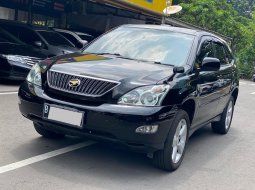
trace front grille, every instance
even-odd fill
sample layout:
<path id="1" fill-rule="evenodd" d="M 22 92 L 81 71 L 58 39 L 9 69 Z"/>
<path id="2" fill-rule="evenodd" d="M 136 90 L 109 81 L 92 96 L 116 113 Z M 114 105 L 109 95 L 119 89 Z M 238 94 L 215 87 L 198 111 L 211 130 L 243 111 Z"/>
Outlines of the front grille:
<path id="1" fill-rule="evenodd" d="M 40 58 L 25 56 L 21 57 L 25 60 L 27 65 L 33 66 L 35 64 L 40 62 L 41 61 L 43 60 Z"/>
<path id="2" fill-rule="evenodd" d="M 78 76 L 73 74 L 59 72 L 57 71 L 50 70 L 47 74 L 48 78 L 48 84 L 50 88 L 55 89 L 61 91 L 68 92 L 74 94 L 86 96 L 98 97 L 103 95 L 115 88 L 115 87 L 119 85 L 119 82 L 102 79 L 91 77 L 79 75 Z M 69 84 L 69 81 L 74 79 L 78 79 L 80 82 L 79 86 L 75 87 L 71 87 Z"/>

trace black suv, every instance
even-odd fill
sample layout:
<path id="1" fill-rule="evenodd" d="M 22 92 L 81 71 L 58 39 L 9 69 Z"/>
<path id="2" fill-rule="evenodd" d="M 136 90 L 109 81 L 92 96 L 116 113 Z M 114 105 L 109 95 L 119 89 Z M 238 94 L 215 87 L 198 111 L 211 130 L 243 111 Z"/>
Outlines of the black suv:
<path id="1" fill-rule="evenodd" d="M 0 20 L 0 26 L 3 30 L 4 29 L 13 35 L 21 41 L 32 46 L 33 46 L 43 53 L 47 55 L 47 57 L 52 57 L 57 55 L 61 55 L 71 53 L 79 51 L 78 50 L 70 41 L 60 34 L 56 32 L 55 31 L 45 27 L 39 27 L 25 24 L 17 22 L 11 21 Z"/>
<path id="2" fill-rule="evenodd" d="M 143 25 L 125 25 L 103 35 L 88 46 L 83 53 L 77 53 L 58 57 L 44 61 L 34 66 L 25 82 L 20 86 L 19 95 L 20 100 L 19 107 L 22 115 L 33 121 L 36 131 L 43 136 L 49 138 L 63 137 L 68 134 L 82 136 L 101 141 L 109 141 L 120 144 L 135 151 L 146 153 L 152 158 L 156 166 L 165 170 L 172 171 L 178 168 L 182 162 L 189 136 L 195 131 L 206 124 L 212 123 L 213 131 L 220 134 L 226 134 L 230 129 L 233 113 L 239 90 L 239 81 L 235 62 L 230 49 L 224 40 L 212 34 L 205 32 L 165 26 Z"/>

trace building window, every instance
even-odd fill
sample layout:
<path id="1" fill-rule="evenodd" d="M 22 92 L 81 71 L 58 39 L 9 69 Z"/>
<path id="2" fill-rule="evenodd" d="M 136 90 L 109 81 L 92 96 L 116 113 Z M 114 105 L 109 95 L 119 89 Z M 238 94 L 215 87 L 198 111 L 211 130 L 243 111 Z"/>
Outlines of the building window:
<path id="1" fill-rule="evenodd" d="M 15 19 L 15 11 L 16 10 L 7 8 L 1 7 L 0 7 L 0 19 L 13 20 Z"/>
<path id="2" fill-rule="evenodd" d="M 24 23 L 28 23 L 28 12 L 22 11 L 18 11 L 18 15 L 17 20 L 20 22 Z"/>
<path id="3" fill-rule="evenodd" d="M 46 26 L 46 22 L 47 20 L 46 16 L 37 14 L 33 14 L 32 24 L 40 26 Z"/>
<path id="4" fill-rule="evenodd" d="M 47 26 L 50 27 L 55 27 L 55 20 L 56 19 L 49 17 L 47 19 Z"/>

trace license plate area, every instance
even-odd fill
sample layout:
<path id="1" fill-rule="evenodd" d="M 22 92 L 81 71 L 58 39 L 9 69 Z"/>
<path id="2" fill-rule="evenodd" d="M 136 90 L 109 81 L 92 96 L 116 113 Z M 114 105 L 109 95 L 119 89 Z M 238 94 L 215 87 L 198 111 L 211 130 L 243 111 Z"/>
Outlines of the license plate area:
<path id="1" fill-rule="evenodd" d="M 64 124 L 67 124 L 73 127 L 82 129 L 84 117 L 84 112 L 79 111 L 75 109 L 65 107 L 54 105 L 48 104 L 44 104 L 43 112 L 43 116 L 45 119 L 57 122 Z"/>

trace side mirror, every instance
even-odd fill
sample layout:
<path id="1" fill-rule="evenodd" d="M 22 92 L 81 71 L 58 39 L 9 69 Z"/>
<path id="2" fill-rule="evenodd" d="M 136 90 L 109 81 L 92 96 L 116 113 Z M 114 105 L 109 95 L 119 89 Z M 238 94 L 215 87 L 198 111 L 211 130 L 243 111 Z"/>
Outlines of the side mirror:
<path id="1" fill-rule="evenodd" d="M 87 43 L 88 45 L 88 41 L 84 40 L 81 41 L 83 45 L 84 47 Z"/>
<path id="2" fill-rule="evenodd" d="M 184 73 L 185 72 L 185 68 L 183 67 L 174 67 L 173 70 L 174 75 L 175 74 L 180 73 Z"/>
<path id="3" fill-rule="evenodd" d="M 42 43 L 41 41 L 35 41 L 34 44 L 36 46 L 40 48 L 41 48 L 43 44 Z"/>
<path id="4" fill-rule="evenodd" d="M 203 63 L 202 61 L 201 71 L 216 71 L 220 70 L 220 60 L 216 58 L 209 57 L 205 57 L 207 58 L 204 58 Z"/>

